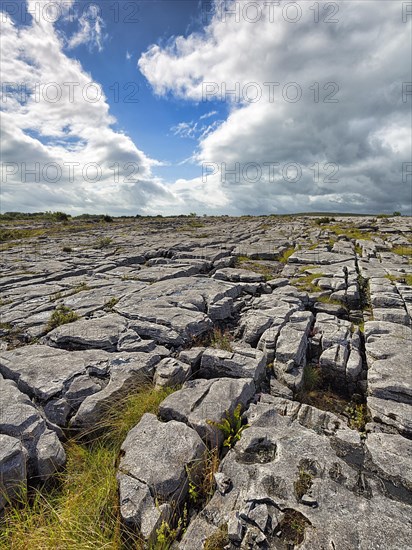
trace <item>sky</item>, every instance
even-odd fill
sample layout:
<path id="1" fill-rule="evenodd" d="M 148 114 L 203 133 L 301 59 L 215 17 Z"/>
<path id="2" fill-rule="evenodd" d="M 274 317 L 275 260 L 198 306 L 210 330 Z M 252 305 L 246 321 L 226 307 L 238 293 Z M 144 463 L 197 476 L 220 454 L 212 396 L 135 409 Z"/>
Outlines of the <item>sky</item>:
<path id="1" fill-rule="evenodd" d="M 1 37 L 1 212 L 59 210 L 75 215 L 85 213 L 107 213 L 115 215 L 198 214 L 257 215 L 315 211 L 320 212 L 391 213 L 397 211 L 412 216 L 412 2 L 393 0 L 358 0 L 327 2 L 307 0 L 161 0 L 131 1 L 18 0 L 0 3 Z"/>

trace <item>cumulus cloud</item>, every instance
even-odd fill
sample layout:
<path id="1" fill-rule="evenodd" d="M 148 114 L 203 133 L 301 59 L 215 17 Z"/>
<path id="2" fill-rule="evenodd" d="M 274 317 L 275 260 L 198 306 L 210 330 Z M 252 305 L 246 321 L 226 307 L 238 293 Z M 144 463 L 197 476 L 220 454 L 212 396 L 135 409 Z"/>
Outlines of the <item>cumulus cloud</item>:
<path id="1" fill-rule="evenodd" d="M 411 16 L 405 17 L 402 2 L 356 1 L 323 4 L 253 1 L 215 2 L 215 9 L 203 32 L 176 37 L 166 46 L 152 45 L 140 58 L 138 66 L 159 96 L 171 95 L 190 102 L 225 102 L 228 107 L 228 117 L 215 128 L 200 137 L 196 157 L 199 167 L 199 178 L 177 181 L 172 189 L 185 201 L 195 201 L 202 209 L 220 207 L 231 213 L 248 213 L 318 210 L 373 212 L 399 210 L 411 214 L 411 177 L 404 173 L 410 171 L 411 151 L 411 70 Z M 192 127 L 181 127 L 178 132 L 192 132 Z"/>
<path id="2" fill-rule="evenodd" d="M 145 155 L 126 134 L 114 130 L 112 126 L 115 120 L 109 113 L 109 106 L 100 86 L 83 69 L 79 62 L 64 54 L 64 37 L 57 33 L 52 23 L 42 18 L 33 18 L 31 25 L 19 27 L 3 13 L 2 50 L 2 210 L 32 210 L 59 209 L 76 213 L 109 211 L 118 213 L 127 212 L 157 212 L 162 210 L 165 204 L 179 206 L 179 201 L 152 173 L 151 168 L 158 163 Z"/>

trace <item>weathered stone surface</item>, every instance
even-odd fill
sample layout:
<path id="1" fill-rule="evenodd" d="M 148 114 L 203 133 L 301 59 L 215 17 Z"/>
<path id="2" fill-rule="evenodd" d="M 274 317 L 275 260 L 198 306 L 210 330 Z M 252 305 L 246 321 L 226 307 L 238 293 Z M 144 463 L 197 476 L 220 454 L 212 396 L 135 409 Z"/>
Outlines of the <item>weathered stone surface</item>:
<path id="1" fill-rule="evenodd" d="M 230 532 L 242 548 L 249 548 L 248 544 L 258 536 L 267 541 L 267 548 L 287 548 L 287 531 L 283 534 L 282 521 L 290 509 L 305 519 L 302 548 L 392 548 L 396 539 L 396 547 L 407 550 L 411 524 L 405 519 L 410 507 L 408 503 L 411 493 L 405 484 L 401 485 L 402 489 L 388 498 L 382 479 L 388 479 L 388 473 L 381 474 L 374 465 L 370 470 L 362 452 L 362 443 L 357 433 L 347 429 L 338 429 L 333 437 L 305 427 L 288 417 L 282 417 L 276 413 L 265 421 L 258 413 L 258 426 L 252 420 L 251 427 L 245 430 L 240 441 L 228 454 L 221 463 L 220 472 L 229 478 L 233 484 L 230 492 L 223 495 L 217 491 L 208 505 L 191 523 L 178 548 L 185 550 L 202 547 L 205 540 L 213 534 L 220 525 L 230 521 Z M 302 470 L 310 478 L 310 486 L 304 489 L 305 493 L 298 492 L 298 483 Z M 361 470 L 363 482 L 359 482 Z M 342 510 L 346 512 L 342 522 Z"/>
<path id="2" fill-rule="evenodd" d="M 198 373 L 198 377 L 207 379 L 224 377 L 239 378 L 252 378 L 258 383 L 262 380 L 265 370 L 266 361 L 263 353 L 252 348 L 242 347 L 238 347 L 235 352 L 226 351 L 212 348 L 207 348 L 202 356 L 200 368 Z"/>
<path id="3" fill-rule="evenodd" d="M 189 379 L 191 372 L 191 366 L 173 358 L 164 358 L 157 365 L 154 380 L 155 385 L 159 387 L 170 386 L 172 387 L 183 384 L 188 377 Z"/>
<path id="4" fill-rule="evenodd" d="M 147 384 L 152 380 L 155 367 L 162 357 L 155 351 L 149 354 L 142 353 L 126 354 L 119 354 L 121 357 L 115 357 L 109 365 L 110 373 L 110 378 L 108 383 L 102 391 L 90 395 L 84 398 L 77 411 L 70 422 L 70 427 L 77 430 L 89 430 L 98 427 L 99 423 L 110 408 L 115 406 L 131 392 L 143 384 Z"/>
<path id="5" fill-rule="evenodd" d="M 160 408 L 161 422 L 151 415 L 145 435 L 139 432 L 126 452 L 137 476 L 118 470 L 122 517 L 128 525 L 140 529 L 146 539 L 155 534 L 163 520 L 173 524 L 173 491 L 187 492 L 186 464 L 197 445 L 221 443 L 223 438 L 207 420 L 218 422 L 240 402 L 245 409 L 242 420 L 249 425 L 215 474 L 216 492 L 204 510 L 195 512 L 189 500 L 189 528 L 183 540 L 174 544 L 188 550 L 201 550 L 203 540 L 227 523 L 230 550 L 305 548 L 309 550 L 405 550 L 410 547 L 412 396 L 411 384 L 412 268 L 408 255 L 412 234 L 411 218 L 334 217 L 333 228 L 318 218 L 306 216 L 233 219 L 215 216 L 200 219 L 142 217 L 105 224 L 90 223 L 90 231 L 68 232 L 70 224 L 53 234 L 54 226 L 26 219 L 22 225 L 40 227 L 48 234 L 44 239 L 26 239 L 2 250 L 0 354 L 0 394 L 1 418 L 0 441 L 8 438 L 1 455 L 0 477 L 13 469 L 23 479 L 49 478 L 63 464 L 62 431 L 67 425 L 83 434 L 102 428 L 105 414 L 143 384 L 184 384 L 183 389 L 165 399 Z M 80 319 L 46 333 L 48 320 L 59 303 L 74 309 Z M 369 418 L 363 435 L 348 428 L 348 415 L 355 415 L 361 425 L 363 410 L 354 408 L 366 399 Z M 301 544 L 285 540 L 289 527 L 299 519 L 308 521 Z M 210 341 L 219 346 L 217 329 L 230 335 L 230 352 L 204 346 Z M 311 372 L 308 367 L 320 370 L 319 388 L 309 390 Z M 296 485 L 305 472 L 311 481 L 297 494 Z M 163 482 L 174 486 L 156 501 L 158 487 Z M 325 406 L 327 412 L 299 400 Z"/>
<path id="6" fill-rule="evenodd" d="M 155 498 L 166 503 L 178 503 L 184 501 L 188 488 L 188 482 L 186 468 L 201 460 L 206 448 L 199 436 L 195 431 L 181 422 L 171 421 L 167 423 L 161 423 L 153 414 L 145 414 L 137 426 L 130 431 L 122 446 L 123 455 L 120 461 L 118 477 L 120 494 L 120 509 L 123 519 L 141 530 L 145 537 L 150 537 L 153 533 L 160 520 L 165 514 L 164 509 L 157 509 Z"/>
<path id="7" fill-rule="evenodd" d="M 50 430 L 43 417 L 28 396 L 19 391 L 15 383 L 0 376 L 0 433 L 19 440 L 27 453 L 27 474 L 32 478 L 37 478 L 45 481 L 65 464 L 65 452 L 55 432 Z"/>
<path id="8" fill-rule="evenodd" d="M 410 366 L 410 359 L 412 355 L 412 328 L 393 323 L 373 321 L 365 324 L 366 355 L 368 364 L 368 405 L 371 411 L 373 419 L 398 428 L 402 432 L 410 435 L 412 423 L 412 372 Z"/>
<path id="9" fill-rule="evenodd" d="M 214 307 L 214 313 L 216 317 L 216 303 L 221 302 L 222 309 L 227 310 L 227 302 L 222 302 L 224 298 L 234 299 L 239 296 L 241 289 L 236 285 L 215 280 L 205 277 L 185 277 L 155 283 L 149 287 L 129 295 L 119 301 L 115 308 L 117 312 L 134 321 L 129 325 L 136 330 L 139 335 L 151 338 L 159 343 L 179 345 L 196 337 L 208 331 L 212 326 L 212 322 L 208 315 L 209 310 Z"/>
<path id="10" fill-rule="evenodd" d="M 255 385 L 252 379 L 242 379 L 221 378 L 209 380 L 194 380 L 185 383 L 182 389 L 168 396 L 159 406 L 159 415 L 165 420 L 173 419 L 185 423 L 197 431 L 203 440 L 211 444 L 222 442 L 222 434 L 207 421 L 219 422 L 224 418 L 227 410 L 229 414 L 232 414 L 237 405 L 241 404 L 244 410 L 255 395 Z"/>
<path id="11" fill-rule="evenodd" d="M 32 345 L 0 353 L 0 373 L 4 376 L 15 380 L 19 388 L 30 396 L 46 401 L 62 392 L 67 384 L 76 376 L 85 373 L 87 368 L 93 365 L 107 360 L 106 352 L 89 350 L 76 352 L 70 352 L 43 345 Z"/>
<path id="12" fill-rule="evenodd" d="M 13 498 L 18 497 L 26 482 L 26 458 L 27 452 L 20 441 L 16 438 L 4 434 L 0 434 L 0 513 L 6 503 L 13 500 Z"/>
<path id="13" fill-rule="evenodd" d="M 60 348 L 76 350 L 91 349 L 103 349 L 109 351 L 115 351 L 121 334 L 126 330 L 127 324 L 126 320 L 120 316 L 115 314 L 111 314 L 98 318 L 88 319 L 84 319 L 58 327 L 47 334 L 46 343 Z"/>
<path id="14" fill-rule="evenodd" d="M 303 370 L 306 364 L 306 358 L 309 332 L 313 322 L 313 317 L 312 313 L 304 311 L 297 311 L 290 316 L 289 321 L 281 330 L 276 344 L 275 359 L 273 366 L 277 378 L 291 389 L 299 389 L 303 381 Z"/>

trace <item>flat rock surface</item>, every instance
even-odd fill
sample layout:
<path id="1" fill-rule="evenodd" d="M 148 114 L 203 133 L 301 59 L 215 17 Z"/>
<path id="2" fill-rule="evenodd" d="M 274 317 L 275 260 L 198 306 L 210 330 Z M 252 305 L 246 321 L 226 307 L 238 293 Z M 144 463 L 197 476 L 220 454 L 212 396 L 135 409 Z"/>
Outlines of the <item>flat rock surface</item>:
<path id="1" fill-rule="evenodd" d="M 32 484 L 52 478 L 65 464 L 65 442 L 71 434 L 82 436 L 100 428 L 107 412 L 144 385 L 171 392 L 153 414 L 147 414 L 129 431 L 116 464 L 121 518 L 126 525 L 152 541 L 164 521 L 171 525 L 187 505 L 188 525 L 174 545 L 185 550 L 200 550 L 217 546 L 210 537 L 226 525 L 228 534 L 223 546 L 229 550 L 409 550 L 411 538 L 412 336 L 412 223 L 408 217 L 322 216 L 303 215 L 231 218 L 223 216 L 115 219 L 112 223 L 73 220 L 61 225 L 37 220 L 2 222 L 10 237 L 1 250 L 0 353 L 0 482 L 9 498 L 15 496 L 16 482 Z M 214 444 L 220 457 L 218 471 L 209 472 L 210 498 L 192 502 L 204 461 L 210 460 Z M 19 240 L 11 238 L 16 228 L 24 229 L 30 236 Z M 240 403 L 242 416 L 236 420 L 233 413 Z M 216 425 L 225 421 L 226 433 Z M 0 496 L 0 508 L 8 504 Z"/>

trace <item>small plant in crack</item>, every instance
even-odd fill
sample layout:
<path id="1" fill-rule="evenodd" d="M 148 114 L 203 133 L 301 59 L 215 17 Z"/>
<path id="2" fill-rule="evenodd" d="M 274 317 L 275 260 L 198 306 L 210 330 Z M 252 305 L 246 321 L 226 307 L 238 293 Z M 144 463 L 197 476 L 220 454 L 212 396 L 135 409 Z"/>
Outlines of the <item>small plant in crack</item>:
<path id="1" fill-rule="evenodd" d="M 350 403 L 345 409 L 344 413 L 348 418 L 348 423 L 350 428 L 363 432 L 365 431 L 365 427 L 369 420 L 369 415 L 366 404 L 358 404 Z"/>
<path id="2" fill-rule="evenodd" d="M 289 544 L 296 545 L 303 543 L 304 538 L 304 533 L 307 526 L 311 525 L 310 521 L 301 513 L 292 509 L 286 509 L 284 515 L 284 516 L 279 525 L 280 539 Z"/>
<path id="3" fill-rule="evenodd" d="M 321 371 L 319 367 L 307 364 L 304 368 L 303 375 L 303 389 L 305 392 L 309 392 L 319 388 L 321 384 Z"/>
<path id="4" fill-rule="evenodd" d="M 100 238 L 94 243 L 92 247 L 96 249 L 103 249 L 109 247 L 112 241 L 112 238 L 108 237 L 104 237 Z"/>
<path id="5" fill-rule="evenodd" d="M 148 544 L 148 550 L 169 550 L 173 544 L 186 530 L 188 522 L 188 517 L 187 508 L 185 504 L 182 515 L 177 522 L 176 527 L 172 527 L 167 521 L 163 520 L 160 526 L 156 531 L 156 540 Z"/>
<path id="6" fill-rule="evenodd" d="M 204 550 L 224 550 L 230 542 L 228 536 L 228 525 L 229 524 L 225 523 L 218 528 L 214 533 L 205 540 L 204 546 Z"/>
<path id="7" fill-rule="evenodd" d="M 308 493 L 312 485 L 312 475 L 303 468 L 299 469 L 298 479 L 294 483 L 294 489 L 297 500 L 300 501 L 304 495 Z"/>
<path id="8" fill-rule="evenodd" d="M 225 439 L 224 438 L 223 446 L 231 448 L 239 441 L 244 430 L 250 426 L 248 425 L 242 425 L 242 421 L 241 417 L 242 407 L 240 403 L 239 403 L 234 410 L 231 415 L 227 409 L 225 413 L 225 417 L 222 421 L 218 422 L 210 420 L 207 420 L 207 423 L 219 429 L 222 433 Z"/>
<path id="9" fill-rule="evenodd" d="M 189 467 L 186 467 L 186 470 L 189 482 L 189 498 L 196 508 L 201 509 L 206 505 L 214 494 L 215 486 L 216 485 L 214 475 L 218 470 L 220 462 L 218 447 L 215 447 L 210 450 L 206 450 L 202 458 Z"/>
<path id="10" fill-rule="evenodd" d="M 47 331 L 53 330 L 59 326 L 70 323 L 76 321 L 79 317 L 76 312 L 75 312 L 68 307 L 64 305 L 59 305 L 52 314 L 47 325 Z"/>
<path id="11" fill-rule="evenodd" d="M 114 311 L 114 307 L 119 301 L 119 299 L 115 297 L 113 297 L 105 303 L 103 307 L 104 310 L 108 312 L 112 312 Z"/>
<path id="12" fill-rule="evenodd" d="M 231 352 L 232 351 L 232 343 L 234 339 L 233 335 L 227 329 L 223 330 L 219 328 L 215 328 L 211 336 L 210 345 L 215 348 L 220 349 Z"/>

